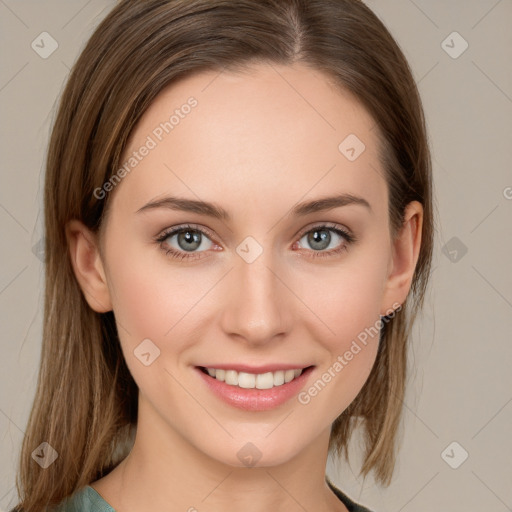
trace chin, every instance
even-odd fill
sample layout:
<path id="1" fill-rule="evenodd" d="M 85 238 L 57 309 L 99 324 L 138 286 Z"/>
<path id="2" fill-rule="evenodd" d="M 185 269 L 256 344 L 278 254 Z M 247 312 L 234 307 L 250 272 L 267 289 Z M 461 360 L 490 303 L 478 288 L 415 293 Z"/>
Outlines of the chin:
<path id="1" fill-rule="evenodd" d="M 259 435 L 259 436 L 250 437 L 249 435 L 224 443 L 209 447 L 202 451 L 219 462 L 234 467 L 275 467 L 286 463 L 295 458 L 304 448 L 304 439 L 299 441 L 289 436 L 276 436 L 272 438 L 273 433 L 267 437 Z"/>

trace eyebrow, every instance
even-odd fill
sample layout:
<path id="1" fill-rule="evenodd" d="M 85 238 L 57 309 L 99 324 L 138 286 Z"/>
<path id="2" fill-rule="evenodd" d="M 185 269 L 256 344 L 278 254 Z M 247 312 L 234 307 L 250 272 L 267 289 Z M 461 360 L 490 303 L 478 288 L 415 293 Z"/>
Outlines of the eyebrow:
<path id="1" fill-rule="evenodd" d="M 149 202 L 137 210 L 136 213 L 156 209 L 163 208 L 200 214 L 227 221 L 231 220 L 230 214 L 223 208 L 213 203 L 202 201 L 168 196 L 163 198 Z M 288 216 L 305 216 L 312 213 L 325 211 L 349 205 L 360 205 L 372 211 L 371 205 L 366 199 L 350 194 L 338 194 L 338 195 L 320 198 L 305 202 L 299 203 L 292 208 Z"/>

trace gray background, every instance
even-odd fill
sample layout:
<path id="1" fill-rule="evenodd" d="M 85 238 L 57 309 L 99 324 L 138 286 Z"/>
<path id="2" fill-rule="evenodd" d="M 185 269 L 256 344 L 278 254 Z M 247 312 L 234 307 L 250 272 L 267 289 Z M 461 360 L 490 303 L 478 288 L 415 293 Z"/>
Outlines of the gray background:
<path id="1" fill-rule="evenodd" d="M 357 438 L 352 445 L 353 466 L 329 464 L 328 472 L 333 481 L 354 498 L 379 512 L 496 511 L 512 510 L 512 371 L 512 286 L 512 170 L 511 118 L 512 110 L 512 0 L 449 1 L 433 0 L 366 0 L 400 44 L 413 69 L 425 107 L 433 156 L 436 204 L 440 220 L 436 243 L 431 286 L 423 315 L 416 324 L 410 354 L 410 369 L 398 464 L 390 488 L 380 489 L 370 476 L 364 483 L 357 475 L 360 459 Z M 109 0 L 68 1 L 0 0 L 1 50 L 0 103 L 2 124 L 0 153 L 1 157 L 0 220 L 1 233 L 0 302 L 2 333 L 0 367 L 0 512 L 15 504 L 14 470 L 35 389 L 41 342 L 43 269 L 38 245 L 42 232 L 41 211 L 44 155 L 56 103 L 71 66 L 94 28 L 116 2 Z M 30 47 L 46 31 L 59 43 L 56 51 L 44 59 Z M 468 49 L 458 56 L 467 41 Z"/>

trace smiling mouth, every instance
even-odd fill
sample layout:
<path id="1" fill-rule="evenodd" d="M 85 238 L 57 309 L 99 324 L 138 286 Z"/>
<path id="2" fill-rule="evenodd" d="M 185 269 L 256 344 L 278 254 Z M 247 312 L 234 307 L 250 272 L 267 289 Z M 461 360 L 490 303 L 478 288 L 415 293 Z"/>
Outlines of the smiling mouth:
<path id="1" fill-rule="evenodd" d="M 292 381 L 313 366 L 307 366 L 309 367 L 260 373 L 239 372 L 235 370 L 230 370 L 201 367 L 197 367 L 203 372 L 212 378 L 225 383 L 230 386 L 248 389 L 269 389 L 282 386 Z"/>

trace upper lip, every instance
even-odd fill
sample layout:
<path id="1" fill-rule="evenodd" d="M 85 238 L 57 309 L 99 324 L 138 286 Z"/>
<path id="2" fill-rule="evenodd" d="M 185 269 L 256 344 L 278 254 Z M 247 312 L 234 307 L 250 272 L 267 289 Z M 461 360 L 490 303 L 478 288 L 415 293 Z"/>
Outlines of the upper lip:
<path id="1" fill-rule="evenodd" d="M 246 365 L 242 364 L 226 364 L 221 363 L 217 364 L 211 364 L 200 366 L 198 368 L 209 368 L 229 370 L 233 370 L 240 372 L 259 374 L 270 372 L 283 371 L 294 369 L 305 369 L 313 365 L 291 364 L 269 364 L 257 366 Z"/>

